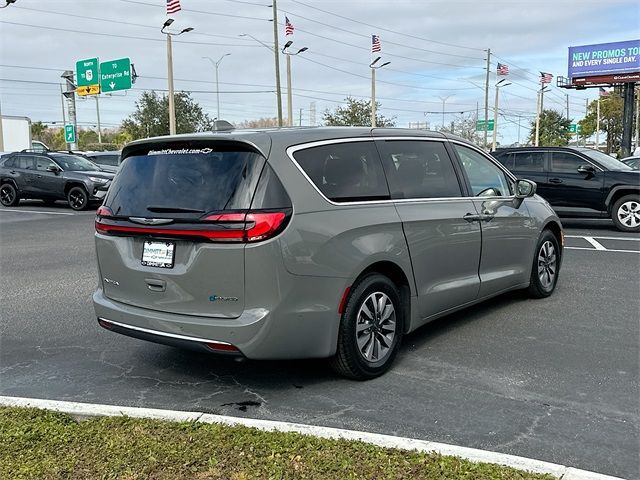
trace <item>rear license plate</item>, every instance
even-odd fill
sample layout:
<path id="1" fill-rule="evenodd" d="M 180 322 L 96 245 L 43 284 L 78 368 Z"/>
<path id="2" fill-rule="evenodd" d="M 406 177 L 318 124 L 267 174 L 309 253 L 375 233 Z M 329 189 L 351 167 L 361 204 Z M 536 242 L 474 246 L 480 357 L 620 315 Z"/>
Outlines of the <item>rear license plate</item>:
<path id="1" fill-rule="evenodd" d="M 172 268 L 174 264 L 175 244 L 174 242 L 145 241 L 143 247 L 142 259 L 141 263 L 143 266 L 147 266 L 165 268 Z"/>

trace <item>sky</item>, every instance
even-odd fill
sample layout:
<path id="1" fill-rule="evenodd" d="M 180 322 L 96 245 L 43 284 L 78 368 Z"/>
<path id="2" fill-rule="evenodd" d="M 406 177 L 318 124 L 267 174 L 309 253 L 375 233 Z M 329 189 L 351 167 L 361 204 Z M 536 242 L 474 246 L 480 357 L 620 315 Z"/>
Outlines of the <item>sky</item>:
<path id="1" fill-rule="evenodd" d="M 566 113 L 568 93 L 569 117 L 577 121 L 585 116 L 585 101 L 597 98 L 597 90 L 565 90 L 555 86 L 555 77 L 567 75 L 567 50 L 571 46 L 630 40 L 640 38 L 640 4 L 635 0 L 506 0 L 502 1 L 376 0 L 278 0 L 278 35 L 280 44 L 293 39 L 292 52 L 306 46 L 309 50 L 291 58 L 294 124 L 321 125 L 323 111 L 341 106 L 348 95 L 361 100 L 370 98 L 371 34 L 379 35 L 382 49 L 380 63 L 391 63 L 377 70 L 376 97 L 381 104 L 379 113 L 394 120 L 399 128 L 426 122 L 433 129 L 467 115 L 483 117 L 486 49 L 491 49 L 489 118 L 493 118 L 494 88 L 497 61 L 510 66 L 509 85 L 500 89 L 498 142 L 505 145 L 525 141 L 536 110 L 536 91 L 541 70 L 555 76 L 543 105 Z M 167 91 L 166 39 L 160 30 L 166 18 L 164 0 L 19 0 L 0 12 L 0 100 L 2 115 L 24 116 L 53 125 L 61 123 L 60 75 L 81 59 L 99 57 L 100 62 L 129 56 L 139 77 L 132 90 L 99 97 L 102 128 L 116 127 L 135 110 L 135 103 L 143 90 Z M 215 62 L 228 53 L 219 64 L 220 118 L 233 122 L 276 116 L 272 10 L 268 0 L 181 0 L 182 11 L 174 15 L 172 30 L 195 29 L 173 40 L 175 90 L 187 90 L 212 118 L 217 117 L 215 69 L 208 57 Z M 95 128 L 97 120 L 95 99 L 77 99 L 78 125 Z M 280 57 L 284 115 L 287 111 L 285 58 Z M 285 15 L 294 26 L 294 35 L 285 38 L 284 24 Z"/>

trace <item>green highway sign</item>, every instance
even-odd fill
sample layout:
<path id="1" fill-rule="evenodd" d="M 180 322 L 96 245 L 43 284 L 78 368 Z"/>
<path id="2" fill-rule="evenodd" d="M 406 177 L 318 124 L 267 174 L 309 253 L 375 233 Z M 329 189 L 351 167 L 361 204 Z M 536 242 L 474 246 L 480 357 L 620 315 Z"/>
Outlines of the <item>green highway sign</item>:
<path id="1" fill-rule="evenodd" d="M 575 124 L 570 124 L 568 128 L 568 133 L 574 135 L 581 132 L 581 129 L 579 124 L 577 124 L 573 123 Z"/>
<path id="2" fill-rule="evenodd" d="M 98 58 L 90 58 L 92 59 L 87 59 L 76 62 L 76 81 L 77 87 L 88 87 L 100 84 L 99 75 L 99 62 Z"/>
<path id="3" fill-rule="evenodd" d="M 485 120 L 477 120 L 476 123 L 476 131 L 484 131 L 485 127 Z M 492 119 L 488 121 L 487 128 L 488 131 L 493 131 L 494 129 L 494 119 L 493 121 Z"/>
<path id="4" fill-rule="evenodd" d="M 68 143 L 76 143 L 76 133 L 75 126 L 72 124 L 66 124 L 65 127 L 65 142 Z"/>
<path id="5" fill-rule="evenodd" d="M 121 90 L 126 90 L 132 88 L 131 63 L 129 57 L 105 62 L 100 64 L 100 81 L 101 91 L 104 93 L 108 93 Z"/>

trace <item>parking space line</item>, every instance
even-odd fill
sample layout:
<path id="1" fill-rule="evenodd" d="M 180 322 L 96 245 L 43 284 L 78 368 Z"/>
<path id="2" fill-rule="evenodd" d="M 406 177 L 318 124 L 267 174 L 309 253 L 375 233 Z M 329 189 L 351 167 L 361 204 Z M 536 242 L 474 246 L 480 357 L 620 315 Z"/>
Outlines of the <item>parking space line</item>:
<path id="1" fill-rule="evenodd" d="M 600 236 L 591 236 L 588 238 L 593 238 L 601 240 L 610 240 L 631 241 L 640 241 L 640 236 L 639 238 L 631 237 L 622 237 Z M 565 235 L 565 238 L 584 238 L 586 239 L 587 237 L 579 235 Z"/>
<path id="2" fill-rule="evenodd" d="M 605 249 L 607 248 L 599 249 L 584 247 L 564 247 L 564 249 L 569 250 L 575 250 L 598 251 L 606 252 L 623 253 L 631 253 L 640 254 L 640 251 L 636 250 L 611 249 Z"/>
<path id="3" fill-rule="evenodd" d="M 592 245 L 596 249 L 594 250 L 605 251 L 607 250 L 603 245 L 596 241 L 593 237 L 585 236 L 583 238 Z"/>
<path id="4" fill-rule="evenodd" d="M 13 209 L 1 208 L 0 212 L 5 212 L 28 213 L 41 214 L 58 215 L 62 215 L 73 216 L 77 215 L 75 213 L 65 212 L 57 212 L 43 211 L 23 210 Z"/>

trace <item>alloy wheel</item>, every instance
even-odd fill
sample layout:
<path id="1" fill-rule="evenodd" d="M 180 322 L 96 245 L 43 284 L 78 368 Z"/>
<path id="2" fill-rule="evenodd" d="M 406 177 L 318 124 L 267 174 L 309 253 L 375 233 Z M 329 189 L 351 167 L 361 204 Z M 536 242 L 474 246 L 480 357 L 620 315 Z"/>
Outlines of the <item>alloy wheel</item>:
<path id="1" fill-rule="evenodd" d="M 541 285 L 548 291 L 553 285 L 557 271 L 557 257 L 555 249 L 551 241 L 546 240 L 542 245 L 539 251 L 538 260 L 538 275 Z"/>
<path id="2" fill-rule="evenodd" d="M 385 293 L 379 292 L 374 292 L 365 299 L 358 312 L 356 326 L 356 338 L 358 349 L 363 358 L 369 362 L 377 362 L 384 359 L 390 353 L 396 333 L 396 312 L 392 301 Z"/>
<path id="3" fill-rule="evenodd" d="M 627 227 L 633 228 L 637 228 L 640 224 L 640 202 L 634 200 L 630 200 L 625 202 L 620 205 L 617 211 L 617 215 L 619 222 Z"/>
<path id="4" fill-rule="evenodd" d="M 14 189 L 8 185 L 4 185 L 0 191 L 0 199 L 4 205 L 10 205 L 14 202 L 16 197 L 16 193 Z"/>
<path id="5" fill-rule="evenodd" d="M 71 193 L 69 196 L 69 201 L 73 209 L 81 209 L 84 205 L 86 201 L 86 197 L 84 193 L 79 191 L 78 191 Z"/>

